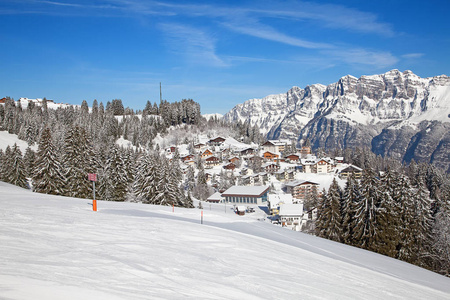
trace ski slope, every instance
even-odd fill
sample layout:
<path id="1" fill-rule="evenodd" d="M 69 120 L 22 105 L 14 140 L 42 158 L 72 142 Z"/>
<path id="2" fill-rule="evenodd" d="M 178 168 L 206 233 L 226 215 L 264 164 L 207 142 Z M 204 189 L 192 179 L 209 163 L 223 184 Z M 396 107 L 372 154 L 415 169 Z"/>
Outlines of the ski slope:
<path id="1" fill-rule="evenodd" d="M 164 207 L 132 203 L 118 203 L 98 201 L 98 212 L 93 212 L 89 200 L 39 194 L 0 182 L 0 299 L 183 299 L 450 299 L 450 279 L 406 263 L 359 249 L 282 228 L 265 222 L 262 210 L 242 217 L 233 214 L 229 206 L 204 204 L 202 225 L 201 210 Z"/>

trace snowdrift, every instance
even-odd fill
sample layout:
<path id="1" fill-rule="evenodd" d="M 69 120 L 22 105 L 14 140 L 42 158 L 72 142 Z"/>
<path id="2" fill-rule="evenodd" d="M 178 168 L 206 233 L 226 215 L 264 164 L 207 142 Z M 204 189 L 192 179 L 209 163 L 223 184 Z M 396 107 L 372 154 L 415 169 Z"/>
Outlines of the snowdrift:
<path id="1" fill-rule="evenodd" d="M 201 210 L 164 207 L 132 203 L 117 203 L 98 201 L 98 211 L 93 213 L 90 200 L 35 194 L 0 181 L 0 299 L 250 299 L 397 299 L 401 298 L 420 299 L 450 299 L 450 279 L 409 264 L 366 251 L 282 228 L 265 222 L 262 212 L 240 216 L 233 214 L 229 206 L 204 204 L 203 224 L 200 223 Z"/>

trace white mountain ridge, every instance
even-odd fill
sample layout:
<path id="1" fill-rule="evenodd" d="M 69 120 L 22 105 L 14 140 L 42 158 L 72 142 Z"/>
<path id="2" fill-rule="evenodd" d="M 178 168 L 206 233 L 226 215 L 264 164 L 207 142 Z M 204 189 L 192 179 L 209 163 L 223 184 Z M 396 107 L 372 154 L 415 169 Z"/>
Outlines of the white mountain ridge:
<path id="1" fill-rule="evenodd" d="M 320 84 L 314 84 L 304 88 L 294 87 L 286 93 L 267 96 L 261 99 L 252 99 L 237 105 L 223 117 L 228 121 L 248 121 L 260 127 L 261 132 L 271 138 L 297 138 L 299 132 L 313 119 L 323 115 L 328 119 L 341 120 L 352 125 L 379 125 L 383 128 L 394 126 L 398 128 L 406 125 L 414 127 L 423 120 L 431 121 L 450 122 L 450 78 L 445 75 L 426 78 L 421 78 L 410 71 L 392 70 L 383 74 L 357 77 L 349 75 L 342 77 L 338 81 L 327 86 Z"/>

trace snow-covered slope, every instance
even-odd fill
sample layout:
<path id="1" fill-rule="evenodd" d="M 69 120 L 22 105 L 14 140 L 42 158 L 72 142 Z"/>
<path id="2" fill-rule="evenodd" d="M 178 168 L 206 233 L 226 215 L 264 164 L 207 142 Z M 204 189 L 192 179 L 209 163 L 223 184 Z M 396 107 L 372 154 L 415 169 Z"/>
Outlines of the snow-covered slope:
<path id="1" fill-rule="evenodd" d="M 8 146 L 12 147 L 15 143 L 19 147 L 23 155 L 28 146 L 29 146 L 27 142 L 19 139 L 17 135 L 15 134 L 10 134 L 6 131 L 0 131 L 0 148 L 4 151 L 7 147 Z M 36 143 L 30 147 L 30 148 L 35 151 L 36 151 L 38 147 L 37 147 Z"/>
<path id="2" fill-rule="evenodd" d="M 206 205 L 203 214 L 204 223 L 200 225 L 200 210 L 165 207 L 128 203 L 98 202 L 99 212 L 93 212 L 87 200 L 37 194 L 0 182 L 0 299 L 240 299 L 450 299 L 450 279 L 406 263 L 359 249 L 289 230 L 261 221 L 262 212 L 239 217 L 221 205 Z"/>

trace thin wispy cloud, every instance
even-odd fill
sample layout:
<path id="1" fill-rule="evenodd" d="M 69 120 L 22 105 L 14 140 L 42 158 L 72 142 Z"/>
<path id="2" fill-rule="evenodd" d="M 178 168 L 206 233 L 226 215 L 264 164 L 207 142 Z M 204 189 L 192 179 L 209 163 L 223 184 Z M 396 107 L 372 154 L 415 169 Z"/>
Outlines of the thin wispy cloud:
<path id="1" fill-rule="evenodd" d="M 310 49 L 315 49 L 332 48 L 333 46 L 327 43 L 323 43 L 313 42 L 298 38 L 285 34 L 277 30 L 272 27 L 255 22 L 250 22 L 246 21 L 242 23 L 240 22 L 230 22 L 222 23 L 225 27 L 236 32 L 247 35 L 263 39 L 298 47 Z"/>
<path id="2" fill-rule="evenodd" d="M 323 54 L 339 61 L 339 62 L 354 65 L 363 65 L 370 66 L 378 68 L 383 68 L 390 67 L 397 63 L 399 59 L 387 51 L 372 51 L 364 49 L 341 49 L 343 50 L 326 51 L 322 51 Z"/>
<path id="3" fill-rule="evenodd" d="M 167 44 L 173 52 L 187 57 L 192 62 L 203 65 L 219 67 L 224 67 L 229 66 L 216 54 L 215 43 L 215 38 L 206 32 L 197 28 L 176 23 L 162 23 L 157 26 L 166 34 Z"/>
<path id="4" fill-rule="evenodd" d="M 422 53 L 410 53 L 402 55 L 402 58 L 409 59 L 417 59 L 421 58 L 426 54 Z"/>
<path id="5" fill-rule="evenodd" d="M 287 17 L 292 19 L 302 21 L 312 21 L 318 26 L 336 29 L 344 29 L 351 32 L 360 32 L 380 35 L 385 36 L 392 36 L 396 34 L 390 24 L 379 21 L 377 15 L 359 10 L 347 7 L 343 5 L 329 4 L 321 4 L 309 2 L 291 2 L 284 5 L 281 9 L 263 10 L 256 11 L 261 14 L 265 14 L 269 16 L 278 17 Z"/>

